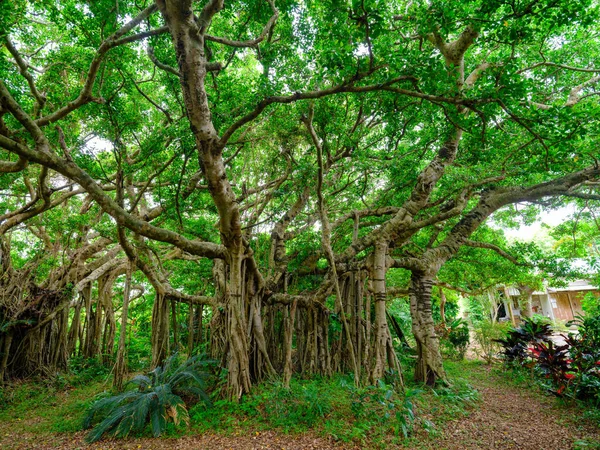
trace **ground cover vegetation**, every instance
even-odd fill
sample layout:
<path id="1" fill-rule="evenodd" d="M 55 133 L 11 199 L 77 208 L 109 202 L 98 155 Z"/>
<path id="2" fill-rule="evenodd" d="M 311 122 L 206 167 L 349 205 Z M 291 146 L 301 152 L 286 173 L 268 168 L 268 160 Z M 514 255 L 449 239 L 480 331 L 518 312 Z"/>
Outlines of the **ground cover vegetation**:
<path id="1" fill-rule="evenodd" d="M 64 2 L 12 0 L 0 12 L 0 384 L 33 377 L 81 384 L 109 376 L 119 397 L 97 405 L 145 406 L 147 413 L 127 416 L 122 409 L 96 430 L 124 435 L 150 421 L 156 435 L 175 423 L 203 416 L 205 388 L 218 401 L 250 403 L 249 409 L 288 407 L 299 424 L 312 423 L 336 407 L 318 402 L 319 385 L 296 385 L 298 379 L 345 384 L 353 417 L 364 419 L 356 435 L 373 420 L 392 420 L 396 434 L 406 439 L 414 422 L 413 399 L 422 384 L 441 389 L 449 381 L 442 356 L 461 359 L 470 339 L 467 326 L 456 313 L 458 294 L 477 296 L 480 306 L 499 283 L 523 286 L 525 312 L 543 278 L 574 275 L 566 258 L 597 257 L 600 168 L 598 158 L 598 6 L 595 1 L 335 2 L 185 0 Z M 539 207 L 555 208 L 571 200 L 579 212 L 553 234 L 557 248 L 508 243 L 488 219 L 507 225 L 518 216 L 532 221 Z M 474 336 L 487 358 L 492 360 L 500 331 L 483 306 Z M 165 367 L 174 353 L 188 369 L 185 381 L 169 379 Z M 130 387 L 128 372 L 150 372 L 162 379 Z M 281 399 L 275 406 L 259 402 L 261 385 L 275 382 L 271 395 Z M 203 387 L 204 372 L 193 364 L 204 353 L 214 364 Z M 364 398 L 373 399 L 374 409 L 360 410 Z M 1 390 L 4 400 L 17 391 L 9 387 Z M 588 344 L 577 341 L 584 356 Z"/>

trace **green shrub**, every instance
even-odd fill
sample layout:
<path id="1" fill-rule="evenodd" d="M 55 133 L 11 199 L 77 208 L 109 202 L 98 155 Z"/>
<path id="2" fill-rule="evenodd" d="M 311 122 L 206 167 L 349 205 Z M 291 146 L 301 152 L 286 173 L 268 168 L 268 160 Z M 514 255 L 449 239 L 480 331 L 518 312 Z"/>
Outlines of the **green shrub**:
<path id="1" fill-rule="evenodd" d="M 165 432 L 167 422 L 172 421 L 176 425 L 189 423 L 189 416 L 187 406 L 182 396 L 190 401 L 194 399 L 201 400 L 208 404 L 210 401 L 206 393 L 206 381 L 210 374 L 206 369 L 213 363 L 201 355 L 189 359 L 177 367 L 176 355 L 172 355 L 165 363 L 164 367 L 157 367 L 148 376 L 138 375 L 127 383 L 135 385 L 137 389 L 124 392 L 118 395 L 103 398 L 94 403 L 85 417 L 83 427 L 88 428 L 97 423 L 95 427 L 86 437 L 87 442 L 96 442 L 106 433 L 116 437 L 125 437 L 132 432 L 141 431 L 149 421 L 155 437 Z"/>
<path id="2" fill-rule="evenodd" d="M 473 329 L 474 333 L 474 338 L 477 345 L 475 347 L 475 352 L 488 363 L 490 363 L 496 358 L 500 351 L 500 345 L 498 340 L 505 336 L 509 326 L 507 323 L 493 322 L 490 320 L 485 321 L 485 320 L 476 324 Z"/>
<path id="3" fill-rule="evenodd" d="M 581 301 L 582 308 L 584 312 L 586 317 L 596 317 L 600 316 L 600 298 L 588 291 L 584 296 Z"/>
<path id="4" fill-rule="evenodd" d="M 518 328 L 510 331 L 505 339 L 498 340 L 504 348 L 505 359 L 509 362 L 517 363 L 521 366 L 531 369 L 531 374 L 537 374 L 537 382 L 550 392 L 557 396 L 581 399 L 596 406 L 600 406 L 600 315 L 585 314 L 567 324 L 578 326 L 578 332 L 563 336 L 565 343 L 557 346 L 550 338 L 551 329 L 548 324 L 527 320 Z"/>
<path id="5" fill-rule="evenodd" d="M 448 355 L 457 359 L 463 359 L 470 342 L 470 332 L 467 322 L 461 319 L 455 319 L 444 327 L 442 324 L 438 325 L 438 333 L 441 339 L 442 347 Z"/>
<path id="6" fill-rule="evenodd" d="M 69 361 L 69 370 L 73 377 L 71 381 L 73 385 L 80 385 L 88 383 L 99 378 L 107 376 L 109 372 L 109 368 L 103 365 L 100 359 L 96 358 L 86 358 L 79 356 L 74 356 Z"/>
<path id="7" fill-rule="evenodd" d="M 262 429 L 279 429 L 285 432 L 304 432 L 311 429 L 344 442 L 381 439 L 385 440 L 391 437 L 402 440 L 411 433 L 417 424 L 428 426 L 429 422 L 418 418 L 416 412 L 416 401 L 422 391 L 418 389 L 408 389 L 404 394 L 396 391 L 392 385 L 381 382 L 376 386 L 356 387 L 351 376 L 335 376 L 331 378 L 316 377 L 312 379 L 292 379 L 290 388 L 286 388 L 279 382 L 269 382 L 256 386 L 252 395 L 244 396 L 238 404 L 223 400 L 215 401 L 213 409 L 209 410 L 203 405 L 199 404 L 190 410 L 190 415 L 197 432 L 208 430 L 238 431 L 246 426 L 253 430 Z"/>

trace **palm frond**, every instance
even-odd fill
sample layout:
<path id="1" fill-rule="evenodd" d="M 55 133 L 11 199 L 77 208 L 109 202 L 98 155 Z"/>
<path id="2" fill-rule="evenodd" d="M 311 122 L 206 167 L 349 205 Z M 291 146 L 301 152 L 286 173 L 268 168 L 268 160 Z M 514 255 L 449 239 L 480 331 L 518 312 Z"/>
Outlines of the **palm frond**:
<path id="1" fill-rule="evenodd" d="M 91 443 L 100 439 L 105 435 L 111 435 L 115 437 L 125 437 L 134 432 L 142 431 L 149 421 L 153 436 L 159 436 L 164 432 L 167 422 L 171 421 L 178 425 L 182 423 L 189 425 L 189 415 L 186 404 L 180 395 L 186 395 L 198 398 L 208 405 L 212 404 L 206 392 L 206 382 L 210 375 L 206 369 L 214 363 L 201 354 L 179 364 L 175 354 L 166 360 L 163 367 L 157 367 L 147 375 L 138 375 L 129 380 L 127 385 L 133 385 L 138 388 L 113 396 L 100 399 L 90 407 L 83 423 L 84 428 L 89 428 L 96 424 L 92 431 L 86 436 L 86 440 Z"/>

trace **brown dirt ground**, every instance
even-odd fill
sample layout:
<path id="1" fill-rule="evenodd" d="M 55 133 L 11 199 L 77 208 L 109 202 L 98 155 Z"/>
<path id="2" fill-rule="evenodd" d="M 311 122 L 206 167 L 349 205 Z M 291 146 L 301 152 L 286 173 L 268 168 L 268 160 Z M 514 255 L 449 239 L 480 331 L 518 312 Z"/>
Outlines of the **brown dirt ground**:
<path id="1" fill-rule="evenodd" d="M 260 450 L 264 449 L 275 450 L 329 450 L 352 449 L 357 447 L 341 446 L 327 440 L 308 433 L 300 435 L 287 435 L 272 431 L 267 431 L 235 436 L 226 436 L 214 434 L 181 437 L 176 439 L 158 439 L 146 438 L 119 440 L 106 440 L 90 445 L 83 443 L 84 432 L 68 435 L 61 435 L 49 436 L 45 440 L 41 440 L 32 435 L 11 436 L 10 446 L 5 447 L 0 438 L 0 449 L 30 450 L 37 449 L 64 449 L 125 450 L 145 450 L 149 449 L 166 450 L 215 450 L 219 449 L 242 450 Z"/>
<path id="2" fill-rule="evenodd" d="M 433 439 L 426 436 L 411 448 L 443 450 L 508 449 L 531 450 L 565 450 L 574 448 L 574 442 L 581 440 L 594 443 L 592 448 L 600 448 L 600 428 L 580 420 L 581 412 L 572 407 L 558 404 L 555 399 L 541 395 L 537 390 L 507 385 L 505 380 L 487 369 L 480 369 L 488 372 L 487 377 L 482 374 L 471 378 L 471 383 L 480 393 L 481 401 L 472 409 L 467 417 L 459 417 L 445 424 L 440 437 Z M 368 448 L 360 445 L 341 444 L 314 434 L 288 435 L 273 431 L 265 431 L 234 435 L 208 434 L 182 437 L 177 439 L 155 439 L 145 438 L 114 441 L 103 441 L 90 446 L 83 444 L 84 433 L 47 435 L 43 436 L 11 432 L 10 424 L 0 424 L 0 449 L 93 449 L 97 450 L 122 449 L 179 449 L 183 450 L 200 449 L 214 450 L 219 449 L 271 449 L 275 450 L 346 449 Z"/>
<path id="3" fill-rule="evenodd" d="M 487 368 L 488 376 L 470 380 L 480 393 L 481 401 L 468 417 L 460 418 L 446 424 L 442 437 L 427 446 L 439 450 L 480 449 L 557 450 L 573 449 L 576 441 L 586 441 L 600 446 L 600 428 L 590 423 L 581 420 L 581 411 L 572 406 L 561 405 L 552 396 L 545 397 L 536 389 L 529 389 L 506 384 L 506 380 L 494 374 Z"/>

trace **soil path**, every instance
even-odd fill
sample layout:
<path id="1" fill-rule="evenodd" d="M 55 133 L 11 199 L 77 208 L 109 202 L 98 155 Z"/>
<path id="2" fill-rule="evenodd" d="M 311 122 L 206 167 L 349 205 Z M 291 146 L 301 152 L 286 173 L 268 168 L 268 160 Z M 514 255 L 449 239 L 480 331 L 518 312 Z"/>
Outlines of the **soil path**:
<path id="1" fill-rule="evenodd" d="M 482 366 L 468 373 L 469 381 L 480 393 L 480 401 L 472 408 L 467 417 L 459 417 L 443 425 L 441 436 L 435 439 L 425 436 L 419 436 L 416 443 L 405 449 L 434 450 L 509 449 L 534 450 L 600 449 L 600 428 L 580 419 L 582 412 L 571 406 L 560 405 L 553 397 L 545 397 L 539 390 L 507 384 L 505 378 Z M 314 434 L 288 435 L 273 431 L 247 433 L 243 435 L 229 435 L 207 434 L 170 439 L 131 439 L 115 441 L 103 441 L 90 446 L 83 444 L 84 433 L 69 434 L 37 435 L 19 432 L 8 423 L 0 424 L 0 449 L 7 449 L 137 449 L 179 449 L 183 450 L 200 449 L 214 450 L 219 449 L 277 449 L 281 450 L 320 449 L 350 449 L 369 448 L 368 445 L 341 444 Z"/>
<path id="2" fill-rule="evenodd" d="M 480 395 L 480 402 L 466 418 L 460 418 L 447 424 L 441 438 L 429 444 L 428 448 L 440 450 L 479 449 L 558 450 L 600 448 L 600 428 L 587 421 L 581 420 L 581 411 L 574 407 L 560 404 L 554 397 L 547 397 L 536 388 L 521 387 L 510 384 L 488 368 L 479 369 L 488 373 L 486 375 L 473 373 L 469 378 L 471 385 L 476 388 Z"/>

